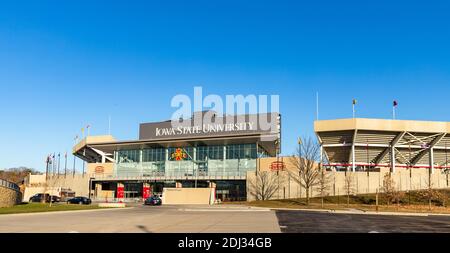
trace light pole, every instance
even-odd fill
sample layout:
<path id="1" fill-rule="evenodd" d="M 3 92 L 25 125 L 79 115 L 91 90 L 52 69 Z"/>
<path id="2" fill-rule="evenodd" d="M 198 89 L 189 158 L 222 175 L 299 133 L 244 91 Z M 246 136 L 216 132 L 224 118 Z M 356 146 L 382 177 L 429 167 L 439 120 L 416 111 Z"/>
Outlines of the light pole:
<path id="1" fill-rule="evenodd" d="M 301 144 L 302 146 L 302 141 L 301 137 L 298 137 L 298 148 L 299 162 L 299 166 L 298 170 L 299 168 L 298 174 L 299 172 L 299 180 L 300 196 L 301 199 L 302 195 L 302 190 L 301 192 L 302 186 L 300 182 L 301 178 L 302 161 L 302 149 Z"/>
<path id="2" fill-rule="evenodd" d="M 73 155 L 73 177 L 75 177 L 76 165 L 76 157 L 77 156 Z"/>

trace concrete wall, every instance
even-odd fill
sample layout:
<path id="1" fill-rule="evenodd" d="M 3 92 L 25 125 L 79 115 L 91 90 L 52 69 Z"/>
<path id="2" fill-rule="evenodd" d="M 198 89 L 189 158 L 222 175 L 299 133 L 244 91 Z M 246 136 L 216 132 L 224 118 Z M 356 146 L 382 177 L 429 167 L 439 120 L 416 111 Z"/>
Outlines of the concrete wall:
<path id="1" fill-rule="evenodd" d="M 395 183 L 395 187 L 401 191 L 426 189 L 428 186 L 428 179 L 429 173 L 428 169 L 412 169 L 411 171 L 407 169 L 397 169 L 396 173 L 392 173 L 392 177 Z M 353 172 L 355 173 L 347 172 L 352 179 L 351 183 L 354 194 L 359 194 L 376 193 L 383 185 L 383 179 L 385 174 L 389 173 L 389 169 L 381 169 L 381 172 Z M 273 177 L 277 177 L 276 183 L 279 184 L 279 188 L 271 198 L 275 199 L 302 198 L 306 197 L 306 190 L 299 184 L 294 175 L 285 171 L 280 171 L 277 176 L 277 172 L 269 172 Z M 346 172 L 326 172 L 328 184 L 327 195 L 331 196 L 346 195 L 345 184 Z M 445 174 L 440 170 L 436 170 L 431 176 L 432 187 L 436 189 L 450 188 L 450 181 L 449 175 Z M 251 182 L 255 182 L 255 172 L 249 172 L 247 175 L 247 198 L 250 202 L 256 198 L 252 195 Z M 318 188 L 312 190 L 312 196 L 319 196 Z"/>
<path id="2" fill-rule="evenodd" d="M 8 207 L 13 206 L 17 204 L 20 204 L 22 200 L 22 193 L 19 191 L 14 190 L 6 187 L 0 186 L 0 208 L 3 207 Z"/>
<path id="3" fill-rule="evenodd" d="M 214 197 L 214 188 L 164 188 L 163 193 L 163 204 L 173 205 L 184 204 L 195 204 L 195 205 L 199 204 L 208 205 L 213 204 L 215 200 Z"/>
<path id="4" fill-rule="evenodd" d="M 39 176 L 32 175 L 25 182 L 29 182 L 25 187 L 25 191 L 23 195 L 23 201 L 27 202 L 30 197 L 38 193 L 44 193 L 44 191 L 52 195 L 59 195 L 61 188 L 69 189 L 75 192 L 76 196 L 84 196 L 88 197 L 89 193 L 89 177 L 86 175 L 76 174 L 75 176 L 71 175 L 63 176 L 65 175 L 55 176 L 51 177 L 47 183 L 45 175 L 37 175 Z"/>

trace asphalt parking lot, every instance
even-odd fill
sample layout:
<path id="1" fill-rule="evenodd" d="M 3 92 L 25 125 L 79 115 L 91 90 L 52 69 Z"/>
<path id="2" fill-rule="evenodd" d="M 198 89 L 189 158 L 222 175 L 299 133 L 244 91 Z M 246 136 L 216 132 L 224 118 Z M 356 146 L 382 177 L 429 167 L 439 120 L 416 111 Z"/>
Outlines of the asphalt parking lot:
<path id="1" fill-rule="evenodd" d="M 433 233 L 437 232 L 450 233 L 450 216 L 399 216 L 331 213 L 288 210 L 290 211 L 274 211 L 266 209 L 250 208 L 242 206 L 150 206 L 139 205 L 125 209 L 96 210 L 6 215 L 0 215 L 0 233 L 20 233 L 24 232 L 39 233 L 173 233 L 309 233 Z"/>
<path id="2" fill-rule="evenodd" d="M 280 227 L 283 233 L 450 233 L 450 216 L 400 216 L 378 215 L 352 214 L 344 214 L 298 211 L 276 211 Z"/>
<path id="3" fill-rule="evenodd" d="M 235 206 L 228 206 L 224 207 L 216 206 L 147 206 L 140 205 L 126 209 L 101 210 L 66 212 L 56 212 L 33 214 L 0 215 L 0 232 L 8 232 L 18 233 L 22 232 L 41 233 L 123 233 L 127 232 L 136 233 L 170 233 L 174 232 L 185 233 L 275 233 L 281 232 L 274 211 Z"/>

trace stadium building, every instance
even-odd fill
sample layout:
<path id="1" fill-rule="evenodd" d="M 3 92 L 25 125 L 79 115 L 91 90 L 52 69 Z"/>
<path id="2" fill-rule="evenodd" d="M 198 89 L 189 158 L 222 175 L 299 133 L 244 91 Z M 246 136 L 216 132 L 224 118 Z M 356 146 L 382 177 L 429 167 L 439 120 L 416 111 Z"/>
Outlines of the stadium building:
<path id="1" fill-rule="evenodd" d="M 170 121 L 140 124 L 139 139 L 128 141 L 117 141 L 111 136 L 88 136 L 74 146 L 73 154 L 87 163 L 87 175 L 89 179 L 89 195 L 95 199 L 136 199 L 145 198 L 153 194 L 162 194 L 164 188 L 209 188 L 214 189 L 216 198 L 223 200 L 245 200 L 247 195 L 246 177 L 248 172 L 255 172 L 258 168 L 259 159 L 267 157 L 275 157 L 280 153 L 281 129 L 281 116 L 277 113 L 231 116 L 219 116 L 212 112 L 195 113 L 191 119 L 183 120 L 179 126 Z"/>
<path id="2" fill-rule="evenodd" d="M 140 200 L 154 194 L 163 194 L 164 203 L 197 203 L 210 204 L 219 199 L 223 201 L 245 200 L 249 201 L 258 199 L 258 179 L 259 171 L 273 171 L 265 180 L 273 191 L 269 199 L 306 198 L 306 190 L 299 181 L 298 169 L 295 164 L 297 156 L 280 157 L 281 131 L 281 117 L 278 113 L 220 117 L 210 112 L 195 113 L 191 119 L 185 120 L 180 127 L 169 121 L 140 124 L 138 140 L 118 141 L 111 136 L 87 136 L 73 147 L 73 154 L 87 163 L 87 170 L 84 174 L 63 175 L 59 174 L 41 175 L 30 175 L 24 195 L 25 201 L 34 194 L 45 191 L 44 185 L 51 185 L 56 193 L 60 189 L 69 189 L 81 196 L 89 196 L 95 200 L 121 201 Z M 353 194 L 375 193 L 383 189 L 385 175 L 394 180 L 395 187 L 400 191 L 422 190 L 430 188 L 450 188 L 450 122 L 437 122 L 354 118 L 350 119 L 324 120 L 314 122 L 314 129 L 319 143 L 322 162 L 327 174 L 327 195 L 334 196 L 344 195 L 351 185 Z M 320 193 L 315 188 L 309 190 L 313 197 Z M 209 116 L 210 120 L 197 121 Z"/>
<path id="3" fill-rule="evenodd" d="M 343 119 L 339 120 L 315 121 L 315 131 L 321 145 L 328 166 L 336 170 L 365 171 L 378 171 L 382 168 L 387 168 L 392 172 L 408 169 L 427 169 L 432 175 L 437 170 L 444 170 L 449 168 L 450 151 L 450 123 L 444 122 L 435 122 L 373 119 Z"/>

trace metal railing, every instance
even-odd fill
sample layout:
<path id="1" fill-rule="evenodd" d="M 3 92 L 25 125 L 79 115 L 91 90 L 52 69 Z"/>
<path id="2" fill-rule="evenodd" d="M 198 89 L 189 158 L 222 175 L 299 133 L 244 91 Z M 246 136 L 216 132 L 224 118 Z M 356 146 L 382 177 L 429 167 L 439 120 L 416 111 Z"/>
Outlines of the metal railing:
<path id="1" fill-rule="evenodd" d="M 216 172 L 197 172 L 199 173 L 188 171 L 182 171 L 178 172 L 125 172 L 110 174 L 95 174 L 89 175 L 97 179 L 139 179 L 162 180 L 180 180 L 187 179 L 191 180 L 198 179 L 200 180 L 217 179 L 231 180 L 236 179 L 245 179 L 247 175 L 247 171 L 238 171 Z"/>
<path id="2" fill-rule="evenodd" d="M 20 191 L 20 189 L 18 185 L 14 183 L 1 179 L 0 180 L 0 186 L 4 186 L 3 187 L 11 189 L 16 191 Z"/>

